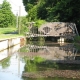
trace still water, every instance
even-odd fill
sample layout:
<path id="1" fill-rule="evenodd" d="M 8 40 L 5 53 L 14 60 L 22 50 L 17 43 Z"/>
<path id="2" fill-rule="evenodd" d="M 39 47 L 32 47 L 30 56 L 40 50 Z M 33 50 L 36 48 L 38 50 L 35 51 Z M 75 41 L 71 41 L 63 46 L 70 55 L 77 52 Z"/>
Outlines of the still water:
<path id="1" fill-rule="evenodd" d="M 59 44 L 51 42 L 44 42 L 44 45 L 43 42 L 29 42 L 31 43 L 24 45 L 23 47 L 19 46 L 21 45 L 19 44 L 15 46 L 0 52 L 0 80 L 80 80 L 80 79 L 75 79 L 75 77 L 71 78 L 70 77 L 68 78 L 61 78 L 56 76 L 52 75 L 51 71 L 55 70 L 80 70 L 80 57 L 79 50 L 75 48 L 76 47 L 72 44 Z M 64 66 L 64 60 L 66 64 Z M 75 65 L 76 62 L 74 61 L 77 61 L 77 64 Z M 60 71 L 56 72 L 59 73 L 59 72 Z M 64 75 L 64 71 L 63 72 Z M 52 77 L 54 76 L 54 78 Z"/>

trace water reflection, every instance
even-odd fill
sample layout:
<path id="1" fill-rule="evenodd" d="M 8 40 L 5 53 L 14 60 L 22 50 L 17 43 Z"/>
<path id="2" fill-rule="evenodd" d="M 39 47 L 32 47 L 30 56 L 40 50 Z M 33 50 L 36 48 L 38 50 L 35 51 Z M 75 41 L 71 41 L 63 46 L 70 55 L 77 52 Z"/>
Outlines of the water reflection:
<path id="1" fill-rule="evenodd" d="M 42 45 L 44 46 L 36 45 L 32 44 L 31 46 L 31 44 L 27 44 L 26 47 L 22 48 L 24 49 L 24 48 L 26 49 L 21 52 L 27 52 L 27 54 L 22 53 L 24 54 L 24 56 L 32 57 L 30 58 L 32 58 L 36 56 L 41 56 L 41 57 L 46 59 L 47 60 L 75 60 L 76 55 L 77 57 L 78 48 L 77 50 L 73 44 L 65 44 L 61 45 L 59 44 L 51 43 L 51 46 L 48 42 L 47 44 Z M 22 54 L 21 53 L 21 55 L 22 55 Z M 31 54 L 31 55 L 30 56 L 30 54 Z"/>
<path id="2" fill-rule="evenodd" d="M 0 80 L 77 80 L 79 79 L 74 79 L 70 78 L 72 79 L 61 78 L 55 77 L 53 78 L 52 72 L 49 71 L 58 70 L 80 70 L 80 64 L 79 58 L 77 59 L 76 57 L 80 57 L 78 50 L 78 48 L 77 50 L 73 44 L 60 44 L 48 42 L 46 43 L 42 42 L 38 43 L 40 42 L 29 42 L 31 43 L 24 45 L 26 46 L 21 47 L 20 44 L 16 45 L 17 46 L 11 47 L 11 48 L 0 52 Z M 79 62 L 75 64 L 60 64 L 56 62 L 61 62 L 59 61 L 63 62 L 66 61 L 70 62 L 74 61 L 73 63 L 75 63 L 75 61 L 78 61 L 79 61 Z M 40 75 L 39 76 L 39 77 L 36 76 L 36 75 Z M 42 76 L 44 77 L 41 77 L 40 76 Z M 58 73 L 60 73 L 59 71 Z M 76 72 L 75 73 L 76 75 Z M 28 75 L 25 75 L 26 74 Z"/>
<path id="3" fill-rule="evenodd" d="M 56 43 L 46 43 L 40 46 L 38 43 L 38 42 L 36 42 L 37 43 L 37 45 L 35 45 L 35 42 L 33 42 L 32 44 L 28 44 L 24 47 L 20 49 L 20 53 L 19 54 L 21 57 L 23 57 L 23 59 L 25 63 L 25 67 L 24 67 L 24 70 L 22 74 L 22 77 L 25 80 L 27 78 L 28 80 L 34 80 L 35 77 L 35 80 L 48 80 L 49 79 L 49 80 L 51 79 L 51 80 L 53 80 L 53 79 L 56 80 L 57 79 L 57 80 L 60 80 L 61 79 L 61 80 L 73 80 L 72 78 L 74 77 L 73 74 L 71 75 L 71 72 L 70 71 L 75 69 L 75 70 L 80 70 L 80 59 L 77 62 L 76 57 L 78 55 L 79 56 L 79 54 L 78 54 L 78 49 L 75 48 L 74 44 L 56 44 Z M 66 74 L 67 78 L 70 78 L 70 79 L 66 79 L 66 78 L 55 78 L 57 76 L 57 77 L 65 77 L 65 71 L 68 70 L 68 72 L 67 72 L 69 75 L 71 75 L 71 76 L 67 76 L 67 74 Z M 73 71 L 73 73 L 75 73 L 75 76 L 77 75 L 78 77 L 79 75 L 77 75 L 76 71 Z M 74 80 L 78 80 L 78 79 L 74 79 Z M 55 75 L 55 72 L 56 72 L 56 75 Z M 71 77 L 72 75 L 73 77 Z M 55 70 L 57 70 L 55 71 Z M 62 74 L 64 74 L 62 75 Z M 25 48 L 25 49 L 24 49 Z M 66 63 L 67 63 L 67 64 Z M 47 77 L 47 78 L 46 77 Z M 52 77 L 52 78 L 51 77 Z M 54 78 L 53 77 L 54 77 Z"/>
<path id="4" fill-rule="evenodd" d="M 24 67 L 25 63 L 21 61 L 23 60 L 19 57 L 18 51 L 20 48 L 20 44 L 16 45 L 15 46 L 8 49 L 4 50 L 0 52 L 0 80 L 22 80 L 21 77 L 23 69 L 24 71 Z"/>
<path id="5" fill-rule="evenodd" d="M 20 44 L 17 45 L 12 47 L 4 50 L 2 51 L 0 51 L 0 61 L 10 56 L 19 50 L 20 46 Z"/>

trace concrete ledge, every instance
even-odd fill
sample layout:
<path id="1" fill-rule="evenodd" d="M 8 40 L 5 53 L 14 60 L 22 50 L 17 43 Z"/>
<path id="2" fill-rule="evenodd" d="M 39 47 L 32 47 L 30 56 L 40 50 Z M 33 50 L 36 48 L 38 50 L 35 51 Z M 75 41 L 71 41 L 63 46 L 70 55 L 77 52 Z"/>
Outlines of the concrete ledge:
<path id="1" fill-rule="evenodd" d="M 0 40 L 0 51 L 11 47 L 15 45 L 20 44 L 22 38 L 25 38 L 23 37 L 18 37 L 16 38 L 12 38 L 8 39 Z"/>

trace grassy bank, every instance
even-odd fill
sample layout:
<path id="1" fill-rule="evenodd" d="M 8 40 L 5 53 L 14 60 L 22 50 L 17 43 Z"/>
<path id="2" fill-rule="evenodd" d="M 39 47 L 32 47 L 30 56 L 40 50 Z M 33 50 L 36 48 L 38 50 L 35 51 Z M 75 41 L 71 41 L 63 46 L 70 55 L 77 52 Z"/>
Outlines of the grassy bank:
<path id="1" fill-rule="evenodd" d="M 12 38 L 22 36 L 24 35 L 14 34 L 17 30 L 16 28 L 0 28 L 0 40 L 10 38 Z"/>
<path id="2" fill-rule="evenodd" d="M 14 28 L 0 28 L 0 34 L 4 34 L 16 31 L 18 29 Z"/>
<path id="3" fill-rule="evenodd" d="M 12 34 L 0 34 L 0 40 L 5 39 L 13 38 L 22 36 L 24 35 Z"/>

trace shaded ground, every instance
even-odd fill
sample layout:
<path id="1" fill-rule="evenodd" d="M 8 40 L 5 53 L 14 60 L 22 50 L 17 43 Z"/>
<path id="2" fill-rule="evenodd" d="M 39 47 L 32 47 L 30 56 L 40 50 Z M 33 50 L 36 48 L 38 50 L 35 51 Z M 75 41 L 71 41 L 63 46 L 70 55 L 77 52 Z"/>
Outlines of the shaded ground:
<path id="1" fill-rule="evenodd" d="M 35 78 L 39 78 L 44 77 L 42 78 L 51 77 L 61 77 L 72 78 L 76 78 L 80 79 L 80 70 L 59 70 L 51 69 L 49 70 L 43 71 L 33 72 L 29 72 L 23 73 L 22 77 L 23 76 L 26 77 Z"/>

